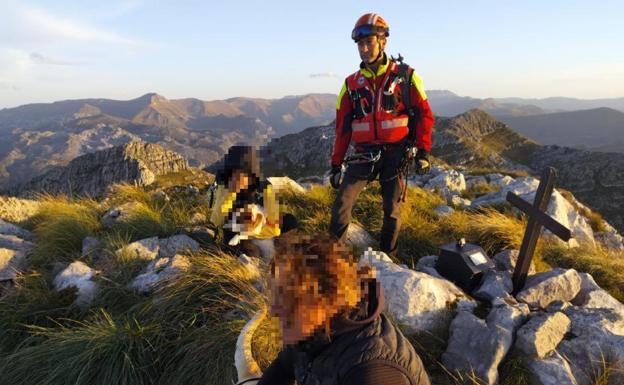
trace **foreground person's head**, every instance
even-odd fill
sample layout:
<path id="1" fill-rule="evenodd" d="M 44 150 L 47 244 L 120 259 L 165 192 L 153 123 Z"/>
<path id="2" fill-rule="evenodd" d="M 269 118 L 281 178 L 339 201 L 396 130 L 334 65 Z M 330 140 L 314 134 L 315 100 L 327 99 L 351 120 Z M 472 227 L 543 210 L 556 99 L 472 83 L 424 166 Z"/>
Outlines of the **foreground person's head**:
<path id="1" fill-rule="evenodd" d="M 271 266 L 270 288 L 271 298 L 271 313 L 280 320 L 284 345 L 292 345 L 304 340 L 319 332 L 328 334 L 332 317 L 355 307 L 361 299 L 360 277 L 357 264 L 349 248 L 336 243 L 331 237 L 319 237 L 313 239 L 301 237 L 296 239 L 283 241 L 279 246 Z"/>

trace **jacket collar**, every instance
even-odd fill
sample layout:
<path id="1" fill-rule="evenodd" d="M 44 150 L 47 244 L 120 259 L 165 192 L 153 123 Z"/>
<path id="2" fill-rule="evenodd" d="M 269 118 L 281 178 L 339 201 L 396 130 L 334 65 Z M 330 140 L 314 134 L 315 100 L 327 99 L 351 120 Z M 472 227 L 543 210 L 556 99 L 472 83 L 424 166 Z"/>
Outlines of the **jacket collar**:
<path id="1" fill-rule="evenodd" d="M 382 62 L 379 66 L 375 75 L 369 68 L 368 68 L 364 62 L 360 62 L 360 72 L 363 76 L 367 78 L 378 77 L 384 74 L 387 70 L 389 66 L 390 62 L 385 52 L 383 54 Z"/>

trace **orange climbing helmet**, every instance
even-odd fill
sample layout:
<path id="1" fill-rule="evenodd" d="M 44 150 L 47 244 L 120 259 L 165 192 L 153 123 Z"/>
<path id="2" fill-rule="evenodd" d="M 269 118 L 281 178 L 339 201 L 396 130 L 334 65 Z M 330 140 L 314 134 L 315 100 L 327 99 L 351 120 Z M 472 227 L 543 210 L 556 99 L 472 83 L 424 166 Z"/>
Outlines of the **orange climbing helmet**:
<path id="1" fill-rule="evenodd" d="M 352 39 L 357 42 L 361 38 L 370 36 L 374 35 L 388 37 L 389 35 L 389 27 L 385 20 L 379 15 L 374 13 L 368 13 L 361 16 L 357 21 L 352 31 Z"/>

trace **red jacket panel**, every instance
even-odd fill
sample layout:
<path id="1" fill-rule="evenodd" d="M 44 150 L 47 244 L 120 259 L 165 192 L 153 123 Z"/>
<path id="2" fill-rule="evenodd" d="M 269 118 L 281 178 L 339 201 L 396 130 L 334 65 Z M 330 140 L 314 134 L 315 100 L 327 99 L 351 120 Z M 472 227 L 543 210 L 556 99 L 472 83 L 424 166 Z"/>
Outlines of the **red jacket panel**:
<path id="1" fill-rule="evenodd" d="M 332 166 L 341 165 L 351 140 L 358 144 L 375 144 L 394 143 L 402 140 L 408 135 L 405 107 L 401 100 L 393 113 L 385 111 L 381 104 L 384 88 L 388 90 L 389 82 L 397 72 L 398 66 L 386 58 L 386 63 L 382 64 L 375 75 L 364 67 L 347 78 L 339 95 L 337 103 L 336 128 L 336 137 L 331 162 Z M 434 118 L 420 79 L 414 72 L 411 80 L 410 105 L 416 109 L 415 136 L 415 146 L 419 149 L 429 152 L 431 148 L 431 136 Z M 396 86 L 394 91 L 400 93 L 400 87 Z M 359 107 L 358 116 L 354 116 L 354 112 Z"/>

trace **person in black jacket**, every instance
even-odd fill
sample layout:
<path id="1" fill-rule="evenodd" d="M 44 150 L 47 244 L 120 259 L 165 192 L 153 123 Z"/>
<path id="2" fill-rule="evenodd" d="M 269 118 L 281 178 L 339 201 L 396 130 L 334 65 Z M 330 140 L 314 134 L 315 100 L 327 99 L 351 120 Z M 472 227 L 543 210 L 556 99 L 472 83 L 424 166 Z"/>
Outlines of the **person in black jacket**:
<path id="1" fill-rule="evenodd" d="M 381 288 L 374 278 L 374 271 L 369 268 L 358 268 L 351 251 L 328 237 L 313 240 L 297 237 L 280 243 L 271 266 L 270 293 L 271 314 L 279 318 L 282 331 L 283 349 L 265 371 L 258 385 L 292 385 L 296 379 L 298 385 L 430 385 L 429 378 L 419 357 L 410 343 L 382 312 L 384 300 Z"/>

